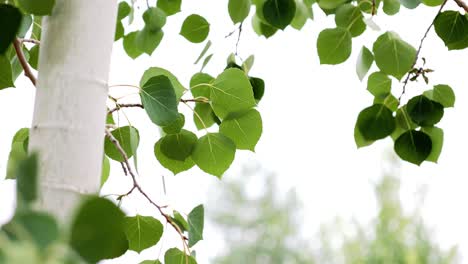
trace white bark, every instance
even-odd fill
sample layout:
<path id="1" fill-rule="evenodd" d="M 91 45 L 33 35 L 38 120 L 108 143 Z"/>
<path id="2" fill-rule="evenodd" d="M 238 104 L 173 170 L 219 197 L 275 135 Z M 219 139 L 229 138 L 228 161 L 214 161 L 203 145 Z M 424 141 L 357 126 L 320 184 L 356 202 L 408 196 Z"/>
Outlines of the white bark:
<path id="1" fill-rule="evenodd" d="M 52 15 L 43 19 L 43 30 L 40 48 L 39 72 L 32 127 L 30 134 L 30 151 L 37 151 L 39 155 L 40 196 L 39 207 L 55 215 L 63 222 L 68 220 L 82 194 L 97 193 L 99 189 L 103 152 L 103 145 L 106 110 L 106 102 L 108 87 L 107 83 L 114 35 L 117 10 L 117 0 L 57 0 Z"/>

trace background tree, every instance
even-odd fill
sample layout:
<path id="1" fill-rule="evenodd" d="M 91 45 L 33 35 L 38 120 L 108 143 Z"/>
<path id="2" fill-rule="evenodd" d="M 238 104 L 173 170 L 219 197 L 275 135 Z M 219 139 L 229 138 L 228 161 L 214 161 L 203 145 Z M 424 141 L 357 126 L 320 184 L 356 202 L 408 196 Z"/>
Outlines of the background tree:
<path id="1" fill-rule="evenodd" d="M 405 214 L 399 196 L 399 178 L 395 175 L 385 174 L 374 187 L 377 203 L 377 216 L 369 223 L 363 224 L 355 221 L 351 223 L 343 219 L 338 219 L 333 223 L 324 223 L 319 233 L 319 245 L 313 245 L 312 234 L 303 235 L 300 219 L 301 206 L 292 189 L 284 196 L 277 195 L 280 191 L 276 184 L 276 176 L 257 167 L 244 167 L 242 174 L 242 181 L 237 178 L 227 181 L 224 188 L 217 191 L 212 202 L 219 202 L 218 196 L 224 198 L 221 206 L 210 206 L 214 211 L 208 213 L 224 240 L 227 249 L 212 261 L 221 264 L 240 263 L 343 263 L 349 264 L 362 263 L 387 264 L 385 263 L 426 264 L 458 263 L 456 247 L 443 251 L 434 238 L 432 230 L 424 223 L 420 214 L 422 203 L 414 211 Z M 252 183 L 264 187 L 260 190 L 247 191 Z M 422 192 L 415 199 L 423 201 Z"/>

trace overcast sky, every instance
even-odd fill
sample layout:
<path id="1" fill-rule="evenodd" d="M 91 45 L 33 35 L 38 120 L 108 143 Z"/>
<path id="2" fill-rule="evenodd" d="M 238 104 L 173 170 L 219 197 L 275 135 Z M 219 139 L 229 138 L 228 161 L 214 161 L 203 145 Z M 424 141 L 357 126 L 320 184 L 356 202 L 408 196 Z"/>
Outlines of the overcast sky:
<path id="1" fill-rule="evenodd" d="M 257 161 L 270 170 L 276 172 L 283 189 L 295 188 L 304 204 L 304 232 L 311 238 L 321 223 L 328 222 L 336 216 L 354 217 L 365 222 L 376 214 L 373 185 L 382 174 L 382 160 L 393 144 L 390 138 L 363 149 L 356 150 L 353 135 L 355 121 L 359 112 L 372 104 L 372 97 L 366 90 L 365 82 L 361 83 L 355 73 L 356 58 L 363 43 L 370 49 L 376 37 L 388 30 L 396 31 L 406 41 L 417 47 L 420 39 L 436 13 L 438 8 L 419 7 L 415 12 L 403 8 L 395 18 L 380 14 L 374 19 L 382 31 L 367 30 L 363 36 L 353 39 L 353 53 L 348 61 L 339 66 L 320 66 L 316 50 L 316 38 L 321 29 L 334 26 L 333 18 L 324 16 L 320 9 L 315 9 L 315 21 L 309 21 L 301 33 L 289 28 L 267 40 L 254 34 L 249 21 L 244 26 L 238 52 L 243 59 L 255 53 L 255 64 L 250 74 L 263 78 L 266 83 L 265 95 L 259 106 L 263 121 L 263 134 L 255 153 L 238 151 L 234 163 L 224 177 L 242 177 L 237 173 L 243 163 Z M 458 97 L 454 108 L 447 109 L 440 125 L 445 131 L 444 147 L 438 164 L 424 163 L 420 167 L 406 163 L 401 166 L 402 189 L 401 198 L 409 211 L 416 202 L 416 193 L 425 185 L 428 191 L 422 212 L 428 224 L 435 229 L 434 235 L 445 248 L 458 243 L 461 255 L 468 255 L 468 214 L 465 207 L 468 196 L 468 159 L 465 151 L 468 147 L 467 128 L 468 104 L 466 78 L 468 63 L 466 50 L 449 52 L 433 30 L 428 36 L 421 54 L 427 61 L 426 66 L 436 71 L 430 74 L 430 84 L 450 84 Z M 230 20 L 227 11 L 227 1 L 211 0 L 194 1 L 183 1 L 183 12 L 169 18 L 164 30 L 164 39 L 151 58 L 145 54 L 135 61 L 125 56 L 120 40 L 114 46 L 109 84 L 138 84 L 143 71 L 150 66 L 166 68 L 176 75 L 185 87 L 200 65 L 192 65 L 204 45 L 191 43 L 177 34 L 186 15 L 197 13 L 207 18 L 211 25 L 210 39 L 214 56 L 205 71 L 215 77 L 224 69 L 227 56 L 235 49 L 236 37 L 225 38 L 235 27 Z M 158 129 L 148 119 L 143 111 L 130 109 L 125 111 L 132 124 L 139 129 L 141 138 L 138 155 L 141 183 L 156 201 L 187 213 L 195 206 L 208 200 L 211 189 L 219 187 L 223 182 L 196 169 L 174 177 L 158 164 L 153 154 L 153 146 L 159 137 Z M 30 126 L 33 108 L 34 90 L 25 78 L 20 78 L 16 88 L 0 91 L 0 171 L 5 172 L 11 139 L 18 128 Z M 11 218 L 14 185 L 12 181 L 2 181 L 0 187 L 0 224 Z M 195 247 L 201 264 L 220 250 L 219 236 L 208 228 L 205 239 Z M 119 165 L 113 162 L 110 180 L 102 193 L 123 193 L 131 187 L 130 181 L 124 177 Z M 154 209 L 137 195 L 124 201 L 123 208 L 130 214 L 157 215 Z M 110 263 L 126 263 L 153 258 L 161 252 L 159 245 L 139 255 L 132 253 Z M 431 87 L 421 82 L 409 84 L 405 100 Z M 181 246 L 174 233 L 168 227 L 164 247 Z M 180 110 L 186 113 L 188 128 L 195 130 L 189 109 L 181 105 Z M 110 93 L 127 95 L 135 90 L 114 88 Z M 401 85 L 394 81 L 392 91 L 397 97 L 401 91 Z M 167 195 L 163 194 L 162 177 L 166 179 Z M 136 21 L 132 28 L 141 27 L 141 21 Z M 130 96 L 127 101 L 131 102 L 139 98 Z M 449 1 L 448 8 L 455 9 L 455 5 Z M 371 70 L 377 71 L 375 64 Z"/>

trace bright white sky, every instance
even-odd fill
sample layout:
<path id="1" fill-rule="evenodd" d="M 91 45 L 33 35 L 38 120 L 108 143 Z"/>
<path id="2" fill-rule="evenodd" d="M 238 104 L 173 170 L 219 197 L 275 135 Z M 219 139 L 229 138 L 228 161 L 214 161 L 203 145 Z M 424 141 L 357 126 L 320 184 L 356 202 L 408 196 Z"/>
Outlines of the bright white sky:
<path id="1" fill-rule="evenodd" d="M 385 151 L 392 148 L 392 141 L 388 139 L 357 151 L 353 137 L 354 122 L 360 110 L 372 104 L 372 97 L 366 90 L 366 84 L 359 81 L 355 73 L 356 58 L 363 43 L 370 49 L 377 36 L 388 30 L 397 31 L 403 39 L 417 47 L 420 39 L 438 9 L 421 7 L 414 12 L 402 8 L 400 14 L 393 18 L 380 14 L 374 20 L 382 28 L 380 32 L 369 30 L 363 36 L 353 39 L 353 54 L 346 63 L 336 66 L 320 66 L 316 50 L 316 38 L 321 29 L 334 26 L 333 18 L 326 18 L 320 10 L 315 9 L 315 21 L 310 21 L 300 33 L 289 28 L 268 40 L 256 36 L 248 22 L 244 27 L 239 48 L 240 57 L 245 58 L 255 53 L 255 64 L 250 74 L 264 78 L 266 85 L 265 95 L 259 106 L 263 119 L 264 132 L 255 154 L 238 150 L 234 164 L 225 177 L 242 177 L 237 172 L 244 163 L 256 160 L 271 171 L 277 172 L 280 184 L 284 189 L 295 188 L 304 204 L 304 232 L 306 237 L 313 237 L 321 223 L 328 222 L 336 216 L 353 217 L 365 221 L 375 215 L 375 200 L 372 186 L 382 174 L 382 161 Z M 468 214 L 466 210 L 468 180 L 466 151 L 468 143 L 466 118 L 468 114 L 468 95 L 465 76 L 468 63 L 466 50 L 449 52 L 435 33 L 430 31 L 421 54 L 428 60 L 426 66 L 436 71 L 430 74 L 430 84 L 451 84 L 457 96 L 456 108 L 446 110 L 443 120 L 439 125 L 445 132 L 444 148 L 438 164 L 425 163 L 420 167 L 405 163 L 401 168 L 402 187 L 401 198 L 409 210 L 416 202 L 415 195 L 424 185 L 429 189 L 422 211 L 426 221 L 435 230 L 434 235 L 445 248 L 458 243 L 461 255 L 468 256 Z M 168 19 L 164 39 L 152 57 L 144 55 L 134 62 L 125 55 L 120 40 L 114 47 L 110 84 L 138 84 L 143 71 L 150 66 L 162 67 L 172 71 L 186 87 L 191 76 L 200 69 L 192 64 L 204 46 L 190 43 L 178 34 L 184 18 L 191 13 L 198 13 L 207 18 L 211 25 L 210 39 L 214 56 L 205 71 L 215 76 L 224 69 L 227 56 L 234 51 L 236 36 L 226 39 L 225 35 L 235 29 L 227 14 L 227 1 L 211 0 L 183 1 L 183 12 Z M 159 137 L 158 129 L 149 121 L 142 110 L 125 110 L 133 125 L 140 129 L 139 168 L 142 185 L 155 200 L 186 213 L 200 203 L 206 203 L 211 189 L 219 187 L 223 182 L 196 169 L 174 177 L 157 163 L 153 154 L 153 146 Z M 33 106 L 34 90 L 25 78 L 17 82 L 18 88 L 0 91 L 0 171 L 5 171 L 11 139 L 18 128 L 30 126 Z M 222 248 L 217 235 L 208 225 L 204 240 L 196 246 L 198 258 L 204 263 Z M 0 185 L 0 224 L 11 218 L 14 182 L 4 180 Z M 119 165 L 114 162 L 110 179 L 102 193 L 123 193 L 131 187 L 130 181 L 124 177 Z M 154 209 L 137 195 L 124 201 L 123 208 L 130 214 L 157 215 Z M 158 256 L 161 250 L 158 246 L 139 255 L 132 253 L 110 263 L 132 263 Z M 410 83 L 405 100 L 429 88 L 422 82 Z M 173 231 L 167 231 L 164 247 L 181 246 Z M 181 109 L 186 115 L 190 130 L 194 128 L 189 110 L 181 104 Z M 398 96 L 402 86 L 393 81 L 393 93 Z M 167 196 L 162 191 L 162 175 L 166 180 Z M 116 88 L 113 93 L 133 92 Z M 137 21 L 131 28 L 138 28 L 142 21 Z M 455 9 L 455 5 L 450 1 L 447 8 Z"/>

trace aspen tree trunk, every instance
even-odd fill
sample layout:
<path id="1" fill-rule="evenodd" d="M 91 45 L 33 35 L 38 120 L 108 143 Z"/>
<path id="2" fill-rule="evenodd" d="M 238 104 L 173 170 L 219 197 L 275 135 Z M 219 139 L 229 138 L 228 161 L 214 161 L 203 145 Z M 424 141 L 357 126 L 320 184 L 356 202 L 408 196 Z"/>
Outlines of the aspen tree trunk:
<path id="1" fill-rule="evenodd" d="M 116 22 L 117 0 L 57 0 L 52 15 L 43 19 L 43 29 L 40 47 L 39 72 L 32 127 L 30 133 L 29 151 L 37 151 L 39 155 L 40 198 L 38 207 L 55 215 L 63 222 L 69 219 L 82 194 L 97 193 L 99 189 L 103 152 L 103 146 L 108 86 L 107 84 Z"/>

